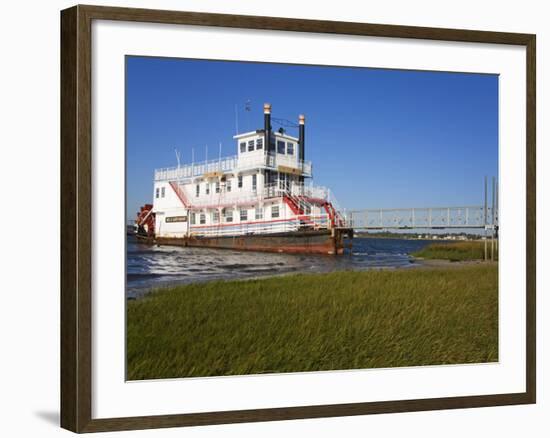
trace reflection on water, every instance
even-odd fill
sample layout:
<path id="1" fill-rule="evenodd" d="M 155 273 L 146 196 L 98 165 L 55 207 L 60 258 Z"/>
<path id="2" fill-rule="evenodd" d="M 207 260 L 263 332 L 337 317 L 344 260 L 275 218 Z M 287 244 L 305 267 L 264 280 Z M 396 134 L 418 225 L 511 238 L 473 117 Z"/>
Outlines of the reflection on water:
<path id="1" fill-rule="evenodd" d="M 145 245 L 136 241 L 134 237 L 129 236 L 127 242 L 127 296 L 133 297 L 151 288 L 163 286 L 221 279 L 249 278 L 297 272 L 311 273 L 318 272 L 328 272 L 338 270 L 363 270 L 367 269 L 412 266 L 412 260 L 409 254 L 424 247 L 430 241 L 398 239 L 354 238 L 351 254 L 340 256 L 300 255 L 266 253 L 168 246 L 157 246 Z"/>

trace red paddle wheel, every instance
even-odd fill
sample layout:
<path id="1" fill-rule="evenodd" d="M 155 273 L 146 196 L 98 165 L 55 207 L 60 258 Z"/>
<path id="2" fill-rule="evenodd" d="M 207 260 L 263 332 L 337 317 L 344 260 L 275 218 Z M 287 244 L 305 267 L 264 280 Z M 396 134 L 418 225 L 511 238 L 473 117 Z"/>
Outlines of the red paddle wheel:
<path id="1" fill-rule="evenodd" d="M 153 204 L 146 204 L 140 208 L 140 210 L 137 214 L 136 222 L 137 228 L 137 234 L 141 236 L 148 237 L 154 237 L 155 227 L 155 214 L 153 211 Z"/>

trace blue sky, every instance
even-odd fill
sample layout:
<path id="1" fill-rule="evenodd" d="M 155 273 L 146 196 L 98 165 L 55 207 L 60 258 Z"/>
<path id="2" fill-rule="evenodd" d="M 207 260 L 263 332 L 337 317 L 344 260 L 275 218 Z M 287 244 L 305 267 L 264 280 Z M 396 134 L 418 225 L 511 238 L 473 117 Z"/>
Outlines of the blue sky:
<path id="1" fill-rule="evenodd" d="M 238 105 L 239 127 L 241 132 L 263 127 L 263 102 L 271 102 L 273 117 L 296 121 L 300 113 L 306 114 L 306 159 L 313 161 L 314 184 L 330 187 L 341 205 L 347 209 L 476 205 L 483 204 L 483 175 L 498 176 L 498 77 L 494 75 L 315 66 L 135 57 L 127 57 L 126 85 L 127 179 L 127 216 L 132 219 L 140 205 L 152 201 L 154 168 L 176 166 L 175 148 L 180 150 L 183 162 L 191 162 L 191 149 L 195 148 L 195 161 L 204 161 L 207 143 L 210 159 L 217 157 L 218 145 L 222 141 L 222 155 L 236 155 L 236 145 L 232 137 L 235 132 L 235 105 Z M 246 100 L 251 102 L 251 112 L 244 111 Z"/>

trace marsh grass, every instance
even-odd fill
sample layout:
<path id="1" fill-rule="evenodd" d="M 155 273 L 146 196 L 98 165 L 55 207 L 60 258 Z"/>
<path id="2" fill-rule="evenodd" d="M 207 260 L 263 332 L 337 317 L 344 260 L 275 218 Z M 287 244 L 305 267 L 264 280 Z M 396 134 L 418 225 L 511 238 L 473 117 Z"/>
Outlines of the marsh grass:
<path id="1" fill-rule="evenodd" d="M 484 249 L 485 243 L 482 241 L 466 241 L 467 242 L 432 243 L 428 245 L 421 250 L 412 254 L 413 256 L 428 259 L 442 259 L 452 261 L 459 261 L 484 260 Z M 487 241 L 488 255 L 490 258 L 490 252 L 491 242 Z M 498 252 L 495 250 L 495 260 L 498 260 Z"/>
<path id="2" fill-rule="evenodd" d="M 451 269 L 417 269 L 394 271 L 345 272 L 298 275 L 243 281 L 221 281 L 176 287 L 154 292 L 142 299 L 127 302 L 127 376 L 129 380 L 164 378 L 231 375 L 407 366 L 490 362 L 498 360 L 497 268 L 488 264 Z"/>

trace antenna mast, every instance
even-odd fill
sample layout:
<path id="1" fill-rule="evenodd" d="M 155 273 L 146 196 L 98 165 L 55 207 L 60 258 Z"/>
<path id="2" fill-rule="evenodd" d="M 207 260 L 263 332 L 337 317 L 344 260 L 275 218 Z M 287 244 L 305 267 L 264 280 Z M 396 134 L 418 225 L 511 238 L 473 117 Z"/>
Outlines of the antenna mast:
<path id="1" fill-rule="evenodd" d="M 191 176 L 193 179 L 194 175 L 194 148 L 192 148 L 192 157 L 191 170 L 192 168 L 191 172 Z"/>
<path id="2" fill-rule="evenodd" d="M 177 167 L 179 171 L 180 165 L 180 153 L 176 147 L 175 149 L 175 153 L 177 162 Z"/>
<path id="3" fill-rule="evenodd" d="M 239 131 L 238 126 L 238 105 L 236 104 L 234 105 L 235 111 L 235 131 L 236 135 L 238 135 Z"/>
<path id="4" fill-rule="evenodd" d="M 247 131 L 250 130 L 250 120 L 251 104 L 251 100 L 249 99 L 248 98 L 245 104 L 245 110 L 247 114 L 246 123 L 247 121 Z"/>
<path id="5" fill-rule="evenodd" d="M 179 186 L 180 182 L 180 178 L 181 174 L 180 169 L 180 158 L 181 158 L 179 150 L 176 147 L 175 149 L 175 153 L 177 162 L 177 166 L 176 181 Z"/>

